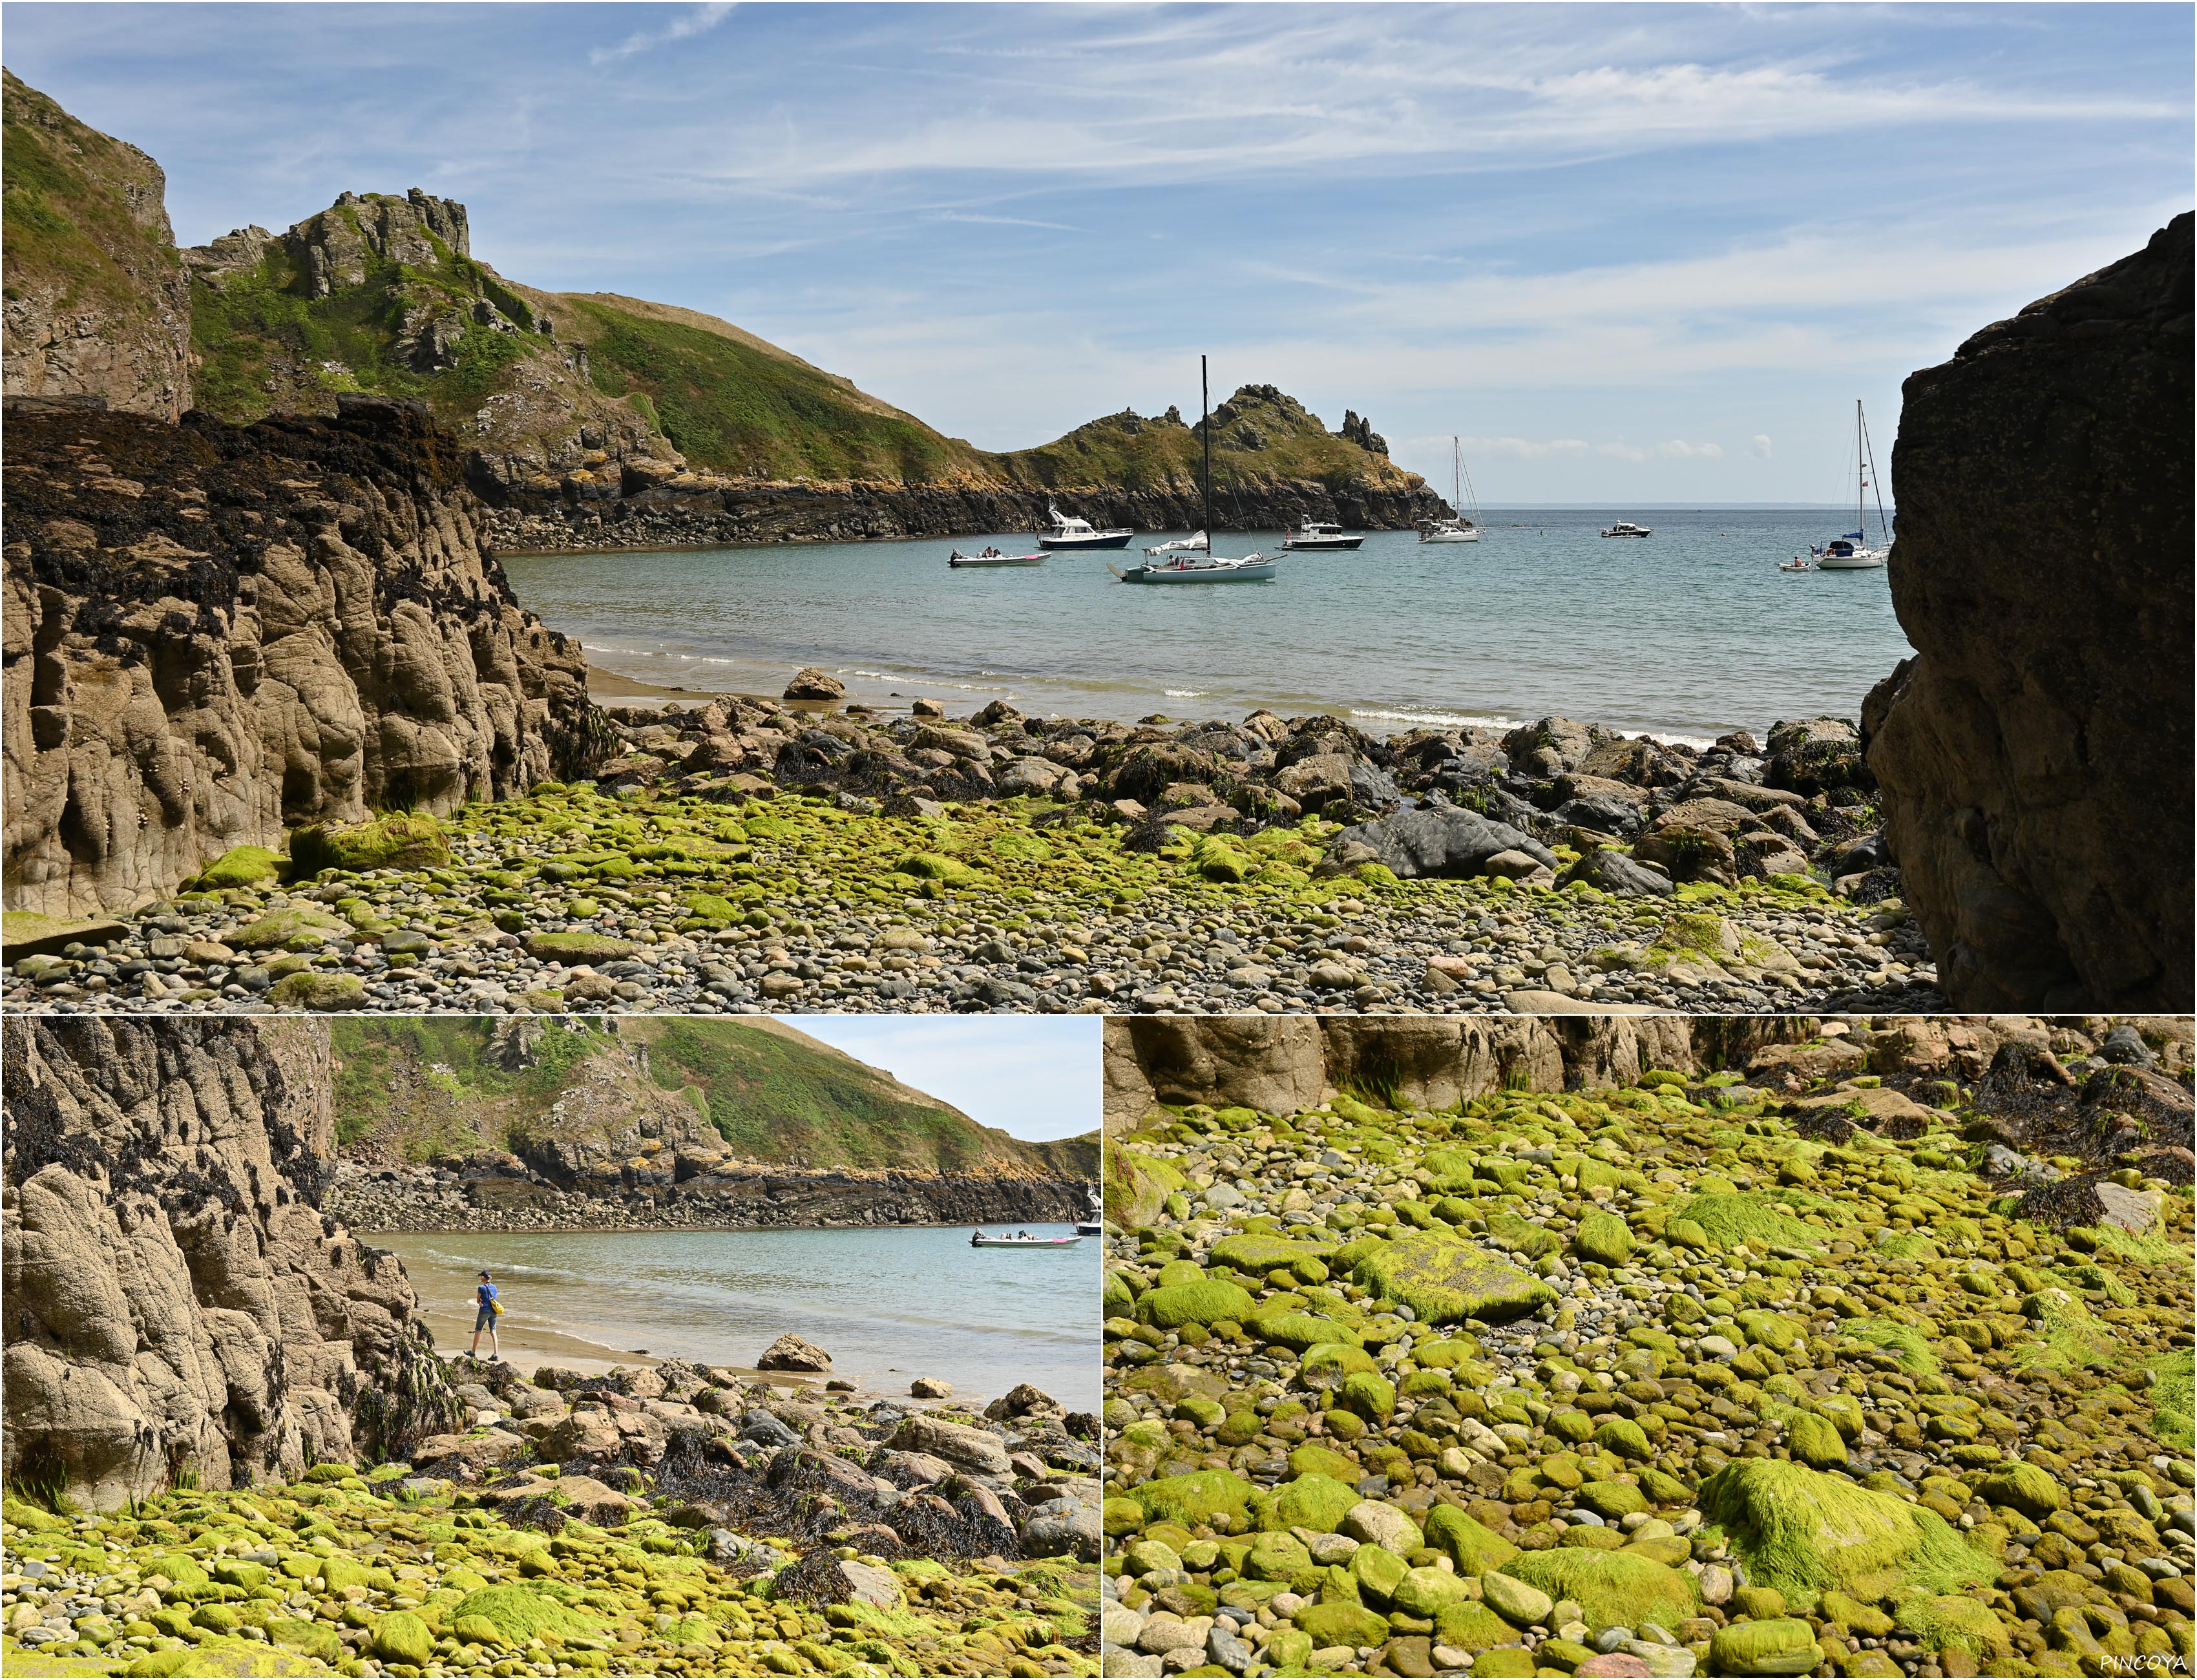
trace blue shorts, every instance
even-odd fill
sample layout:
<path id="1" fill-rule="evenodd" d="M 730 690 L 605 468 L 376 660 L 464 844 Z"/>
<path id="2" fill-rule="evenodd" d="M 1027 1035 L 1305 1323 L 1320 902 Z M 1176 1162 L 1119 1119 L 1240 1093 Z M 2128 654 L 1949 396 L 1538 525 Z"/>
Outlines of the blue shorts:
<path id="1" fill-rule="evenodd" d="M 495 1327 L 496 1315 L 492 1307 L 484 1305 L 478 1307 L 474 1334 L 478 1334 L 484 1330 L 493 1330 Z"/>

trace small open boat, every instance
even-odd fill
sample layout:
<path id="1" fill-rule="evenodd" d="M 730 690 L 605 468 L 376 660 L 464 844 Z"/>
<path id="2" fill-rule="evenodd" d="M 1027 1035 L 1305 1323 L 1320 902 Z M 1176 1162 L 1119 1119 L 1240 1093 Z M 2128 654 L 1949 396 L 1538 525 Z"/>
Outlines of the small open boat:
<path id="1" fill-rule="evenodd" d="M 991 1248 L 1059 1249 L 1074 1248 L 1082 1239 L 1078 1236 L 1055 1237 L 1034 1237 L 1024 1235 L 993 1237 L 978 1231 L 972 1234 L 970 1243 L 972 1248 Z"/>
<path id="2" fill-rule="evenodd" d="M 991 548 L 975 555 L 964 555 L 957 549 L 949 555 L 948 565 L 953 568 L 1010 566 L 1033 566 L 1043 564 L 1047 556 L 1041 552 L 1017 555 L 1006 554 Z"/>

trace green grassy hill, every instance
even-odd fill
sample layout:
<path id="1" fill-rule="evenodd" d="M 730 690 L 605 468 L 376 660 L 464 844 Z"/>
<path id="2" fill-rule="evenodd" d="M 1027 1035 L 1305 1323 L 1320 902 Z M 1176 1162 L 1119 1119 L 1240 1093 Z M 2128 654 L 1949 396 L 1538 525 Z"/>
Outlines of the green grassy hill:
<path id="1" fill-rule="evenodd" d="M 631 1047 L 645 1048 L 648 1078 L 663 1092 L 684 1092 L 728 1145 L 747 1160 L 817 1167 L 890 1168 L 1095 1179 L 1098 1166 L 1097 1137 L 1033 1144 L 982 1126 L 957 1109 L 785 1024 L 768 1020 L 635 1017 L 589 1022 L 577 1033 L 555 1024 L 533 1041 L 520 1068 L 498 1046 L 499 1018 L 452 1017 L 335 1018 L 337 1130 L 339 1143 L 370 1145 L 411 1161 L 510 1144 L 595 1061 L 623 1063 Z"/>
<path id="2" fill-rule="evenodd" d="M 7 78 L 5 237 L 11 315 L 10 389 L 20 384 L 12 303 L 20 288 L 99 304 L 125 339 L 157 316 L 167 325 L 170 387 L 221 419 L 242 425 L 276 412 L 333 413 L 338 393 L 357 391 L 423 401 L 477 451 L 483 471 L 506 488 L 555 495 L 564 475 L 592 475 L 591 494 L 615 495 L 625 466 L 650 459 L 725 478 L 1017 490 L 1195 490 L 1200 439 L 1178 419 L 1110 415 L 1039 447 L 1000 454 L 977 449 L 741 328 L 699 312 L 608 293 L 548 293 L 509 281 L 471 255 L 464 206 L 424 194 L 350 194 L 279 235 L 249 228 L 179 254 L 167 232 L 159 169 L 140 152 L 85 128 L 11 75 Z M 1389 493 L 1418 484 L 1377 452 L 1336 434 L 1272 386 L 1246 386 L 1214 414 L 1215 490 L 1285 483 Z M 195 375 L 182 364 L 185 322 Z"/>

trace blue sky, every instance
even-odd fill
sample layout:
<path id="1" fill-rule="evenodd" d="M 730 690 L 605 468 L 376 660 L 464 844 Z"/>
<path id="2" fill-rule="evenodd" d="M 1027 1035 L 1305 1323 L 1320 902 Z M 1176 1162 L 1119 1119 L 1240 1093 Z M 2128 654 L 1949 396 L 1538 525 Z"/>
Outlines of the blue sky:
<path id="1" fill-rule="evenodd" d="M 987 448 L 1039 443 L 1103 412 L 1196 405 L 1196 356 L 1212 354 L 1216 390 L 1275 382 L 1336 426 L 1347 405 L 1369 415 L 1400 462 L 1446 483 L 1449 433 L 1464 434 L 1483 501 L 1839 501 L 1857 397 L 1888 457 L 1903 377 L 1945 357 L 1969 331 L 2133 249 L 2192 198 L 2190 6 L 1596 6 L 11 5 L 5 9 L 7 63 L 90 123 L 142 145 L 165 165 L 178 237 L 196 243 L 249 221 L 280 229 L 342 191 L 423 187 L 469 205 L 477 253 L 515 279 L 557 289 L 622 291 L 718 313 Z"/>
<path id="2" fill-rule="evenodd" d="M 1101 1122 L 1102 1080 L 1099 1017 L 1087 1015 L 1013 1017 L 966 1016 L 814 1016 L 787 1017 L 788 1024 L 959 1109 L 982 1123 L 1030 1141 L 1067 1138 L 1094 1131 Z"/>

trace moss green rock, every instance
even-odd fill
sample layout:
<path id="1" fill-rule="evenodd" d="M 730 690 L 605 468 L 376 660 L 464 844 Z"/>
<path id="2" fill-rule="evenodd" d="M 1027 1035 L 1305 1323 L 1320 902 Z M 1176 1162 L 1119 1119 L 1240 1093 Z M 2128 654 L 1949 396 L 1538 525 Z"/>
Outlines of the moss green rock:
<path id="1" fill-rule="evenodd" d="M 1482 1650 L 1475 1655 L 1470 1671 L 1476 1680 L 1528 1680 L 1539 1671 L 1533 1655 L 1521 1647 L 1507 1646 Z"/>
<path id="2" fill-rule="evenodd" d="M 289 860 L 281 854 L 264 847 L 248 844 L 234 847 L 206 866 L 192 883 L 205 891 L 247 888 L 278 880 L 287 870 Z"/>
<path id="3" fill-rule="evenodd" d="M 1145 1482 L 1128 1491 L 1150 1521 L 1173 1520 L 1193 1527 L 1211 1524 L 1217 1515 L 1238 1520 L 1245 1517 L 1256 1492 L 1250 1483 L 1227 1471 L 1205 1469 Z"/>
<path id="4" fill-rule="evenodd" d="M 1698 1613 L 1698 1596 L 1690 1574 L 1639 1555 L 1619 1551 L 1600 1551 L 1568 1546 L 1522 1553 L 1506 1563 L 1501 1572 L 1545 1592 L 1553 1601 L 1573 1600 L 1580 1604 L 1591 1630 L 1614 1626 L 1637 1628 L 1646 1620 L 1674 1631 L 1679 1622 Z"/>
<path id="5" fill-rule="evenodd" d="M 1654 1449 L 1641 1425 L 1631 1418 L 1618 1416 L 1608 1419 L 1597 1428 L 1591 1439 L 1596 1445 L 1620 1458 L 1631 1463 L 1644 1463 L 1655 1457 Z"/>
<path id="6" fill-rule="evenodd" d="M 528 935 L 525 941 L 528 953 L 537 961 L 571 965 L 621 959 L 632 956 L 635 947 L 631 941 L 601 935 L 582 932 L 540 932 Z"/>
<path id="7" fill-rule="evenodd" d="M 1965 1544 L 1942 1517 L 1931 1510 L 1789 1461 L 1741 1458 L 1717 1471 L 1702 1483 L 1699 1505 L 1710 1522 L 1722 1528 L 1754 1584 L 1777 1588 L 1796 1608 L 1812 1608 L 1824 1590 L 1835 1589 L 1866 1602 L 1904 1594 L 1945 1592 L 1991 1578 L 1997 1564 Z"/>
<path id="8" fill-rule="evenodd" d="M 287 975 L 275 982 L 266 994 L 268 1001 L 279 1008 L 332 1013 L 356 1011 L 363 1006 L 367 995 L 363 980 L 355 976 L 308 970 Z"/>
<path id="9" fill-rule="evenodd" d="M 1409 1569 L 1393 1590 L 1394 1607 L 1398 1612 L 1422 1618 L 1435 1618 L 1447 1606 L 1466 1601 L 1468 1590 L 1461 1577 L 1449 1571 L 1435 1567 L 1421 1567 Z"/>
<path id="10" fill-rule="evenodd" d="M 496 1584 L 472 1590 L 450 1608 L 447 1619 L 453 1626 L 460 1618 L 478 1617 L 493 1627 L 507 1644 L 521 1647 L 543 1633 L 567 1636 L 587 1631 L 588 1622 L 560 1603 L 529 1587 L 514 1584 Z"/>
<path id="11" fill-rule="evenodd" d="M 1339 1645 L 1355 1647 L 1381 1644 L 1388 1637 L 1386 1619 L 1359 1603 L 1322 1601 L 1297 1610 L 1293 1619 L 1299 1629 L 1309 1637 L 1315 1648 Z"/>
<path id="12" fill-rule="evenodd" d="M 385 1661 L 406 1663 L 423 1666 L 433 1660 L 435 1643 L 434 1635 L 422 1618 L 410 1611 L 395 1611 L 376 1618 L 368 1630 L 368 1644 L 374 1655 Z"/>
<path id="13" fill-rule="evenodd" d="M 1357 1332 L 1326 1317 L 1298 1312 L 1265 1311 L 1254 1313 L 1243 1321 L 1244 1328 L 1257 1339 L 1302 1353 L 1317 1346 L 1333 1344 L 1356 1349 L 1362 1348 Z"/>
<path id="14" fill-rule="evenodd" d="M 1477 1318 L 1493 1323 L 1507 1322 L 1532 1314 L 1556 1299 L 1553 1289 L 1543 1280 L 1498 1261 L 1479 1247 L 1444 1230 L 1411 1232 L 1393 1241 L 1377 1242 L 1359 1259 L 1352 1272 L 1353 1280 L 1374 1296 L 1409 1305 L 1420 1323 L 1440 1324 Z"/>
<path id="15" fill-rule="evenodd" d="M 1136 1300 L 1135 1317 L 1163 1330 L 1175 1330 L 1190 1324 L 1209 1325 L 1221 1319 L 1240 1321 L 1252 1310 L 1253 1297 L 1238 1284 L 1210 1277 L 1198 1282 L 1167 1284 L 1150 1289 Z"/>
<path id="16" fill-rule="evenodd" d="M 1345 1378 L 1337 1393 L 1341 1405 L 1371 1423 L 1386 1422 L 1394 1414 L 1396 1399 L 1394 1386 L 1375 1372 L 1356 1371 Z"/>
<path id="17" fill-rule="evenodd" d="M 1469 1653 L 1510 1643 L 1518 1637 L 1515 1630 L 1481 1602 L 1469 1601 L 1447 1605 L 1435 1613 L 1435 1642 Z"/>
<path id="18" fill-rule="evenodd" d="M 1574 1252 L 1580 1259 L 1612 1266 L 1621 1265 L 1630 1257 L 1633 1248 L 1632 1233 L 1625 1220 L 1612 1214 L 1598 1211 L 1587 1214 L 1580 1219 L 1574 1241 Z"/>
<path id="19" fill-rule="evenodd" d="M 1748 1622 L 1719 1628 L 1712 1638 L 1707 1671 L 1713 1674 L 1740 1676 L 1766 1674 L 1805 1673 L 1814 1667 L 1819 1658 L 1815 1636 L 1808 1623 L 1794 1618 Z M 1780 1660 L 1804 1660 L 1806 1666 L 1798 1669 L 1784 1666 Z"/>
<path id="20" fill-rule="evenodd" d="M 1800 1413 L 1789 1421 L 1787 1428 L 1787 1446 L 1793 1460 L 1816 1469 L 1829 1469 L 1844 1463 L 1847 1457 L 1845 1439 L 1833 1421 L 1812 1413 Z"/>
<path id="21" fill-rule="evenodd" d="M 1607 1519 L 1614 1520 L 1650 1508 L 1649 1501 L 1636 1485 L 1612 1480 L 1597 1480 L 1584 1483 L 1574 1496 L 1580 1505 Z"/>
<path id="22" fill-rule="evenodd" d="M 311 936 L 321 940 L 348 936 L 353 932 L 349 924 L 318 907 L 290 906 L 270 912 L 229 936 L 225 941 L 239 950 L 253 951 L 270 949 L 287 945 L 292 940 Z"/>
<path id="23" fill-rule="evenodd" d="M 1283 1530 L 1299 1526 L 1321 1533 L 1336 1532 L 1346 1514 L 1360 1499 L 1354 1486 L 1326 1473 L 1301 1474 L 1276 1490 L 1266 1509 L 1261 1526 Z M 1330 1451 L 1325 1457 L 1340 1458 Z"/>
<path id="24" fill-rule="evenodd" d="M 2065 1494 L 2054 1477 L 2040 1467 L 2024 1462 L 2014 1462 L 2003 1465 L 1983 1476 L 1976 1485 L 1976 1494 L 1988 1505 L 2010 1507 L 2038 1521 L 2063 1507 Z"/>
<path id="25" fill-rule="evenodd" d="M 1438 1504 L 1429 1510 L 1425 1519 L 1424 1532 L 1427 1544 L 1448 1554 L 1459 1574 L 1471 1576 L 1504 1565 L 1517 1555 L 1519 1549 L 1455 1506 Z"/>
<path id="26" fill-rule="evenodd" d="M 426 813 L 400 813 L 353 825 L 307 826 L 293 833 L 289 841 L 290 857 L 296 874 L 306 878 L 330 869 L 358 872 L 381 868 L 431 868 L 448 864 L 452 858 L 448 838 L 437 818 Z"/>

